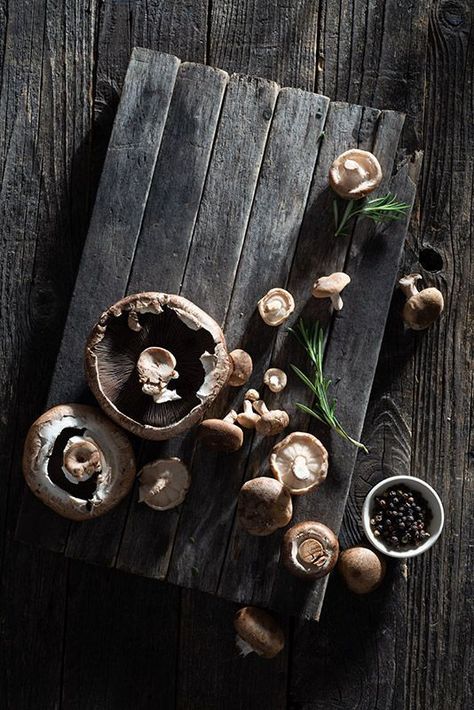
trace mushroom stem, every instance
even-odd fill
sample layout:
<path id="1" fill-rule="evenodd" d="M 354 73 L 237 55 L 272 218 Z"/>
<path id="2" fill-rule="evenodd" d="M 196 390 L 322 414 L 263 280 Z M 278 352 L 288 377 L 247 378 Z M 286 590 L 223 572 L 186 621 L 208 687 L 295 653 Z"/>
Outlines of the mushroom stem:
<path id="1" fill-rule="evenodd" d="M 268 408 L 263 400 L 258 400 L 253 402 L 253 407 L 257 413 L 261 416 L 268 413 L 269 412 Z"/>
<path id="2" fill-rule="evenodd" d="M 95 473 L 100 471 L 102 466 L 102 455 L 100 450 L 93 440 L 75 437 L 74 441 L 70 442 L 66 447 L 63 454 L 63 469 L 65 474 L 70 482 L 79 483 L 90 478 Z"/>
<path id="3" fill-rule="evenodd" d="M 249 399 L 244 399 L 243 406 L 243 412 L 239 413 L 237 417 L 237 423 L 244 427 L 244 428 L 253 429 L 258 421 L 260 420 L 260 416 L 253 410 L 252 403 Z"/>
<path id="4" fill-rule="evenodd" d="M 297 455 L 294 460 L 291 466 L 292 472 L 295 477 L 299 480 L 307 480 L 311 478 L 311 474 L 307 464 L 306 458 L 301 455 Z"/>
<path id="5" fill-rule="evenodd" d="M 231 410 L 223 419 L 222 421 L 230 423 L 234 423 L 236 420 L 238 415 L 236 411 L 235 410 Z"/>
<path id="6" fill-rule="evenodd" d="M 399 285 L 402 291 L 406 297 L 408 299 L 418 294 L 419 292 L 416 286 L 417 281 L 423 278 L 420 274 L 413 273 L 415 274 L 410 274 L 404 277 L 399 280 Z"/>
<path id="7" fill-rule="evenodd" d="M 339 293 L 336 294 L 336 293 L 330 296 L 331 303 L 334 309 L 334 310 L 339 311 L 343 308 L 343 301 Z"/>
<path id="8" fill-rule="evenodd" d="M 167 387 L 170 381 L 179 377 L 179 373 L 175 370 L 176 364 L 176 359 L 172 353 L 165 348 L 157 347 L 148 347 L 140 355 L 137 362 L 137 367 L 139 379 L 142 386 L 142 391 L 146 394 L 152 396 L 155 403 L 159 403 L 180 398 L 175 392 L 167 391 Z"/>

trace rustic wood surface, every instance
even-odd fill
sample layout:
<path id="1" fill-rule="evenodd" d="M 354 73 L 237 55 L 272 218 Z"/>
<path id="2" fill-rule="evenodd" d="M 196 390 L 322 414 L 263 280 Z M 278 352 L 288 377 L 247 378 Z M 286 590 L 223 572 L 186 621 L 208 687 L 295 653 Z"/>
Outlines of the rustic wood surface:
<path id="1" fill-rule="evenodd" d="M 291 708 L 297 710 L 473 707 L 471 668 L 472 530 L 472 424 L 472 258 L 471 235 L 474 137 L 472 131 L 472 6 L 465 0 L 392 0 L 266 2 L 226 0 L 207 2 L 144 0 L 34 0 L 28 3 L 0 0 L 0 64 L 3 70 L 0 103 L 2 186 L 0 201 L 1 227 L 1 477 L 2 571 L 0 691 L 3 706 L 15 709 L 168 707 L 191 708 Z M 405 269 L 420 269 L 427 281 L 441 286 L 449 302 L 444 318 L 427 334 L 404 333 L 399 322 L 400 296 L 395 296 L 363 432 L 372 456 L 358 462 L 358 474 L 350 495 L 343 536 L 346 545 L 360 538 L 356 512 L 366 489 L 380 477 L 402 469 L 427 477 L 440 490 L 448 510 L 446 533 L 432 552 L 404 567 L 394 566 L 385 587 L 369 599 L 355 599 L 332 578 L 321 622 L 288 628 L 288 654 L 266 664 L 257 658 L 236 659 L 229 634 L 234 606 L 208 596 L 72 561 L 18 544 L 13 539 L 22 488 L 18 461 L 29 421 L 43 409 L 123 78 L 133 44 L 168 51 L 190 61 L 207 62 L 229 71 L 248 72 L 351 102 L 406 111 L 403 147 L 425 151 L 420 191 L 405 254 Z"/>

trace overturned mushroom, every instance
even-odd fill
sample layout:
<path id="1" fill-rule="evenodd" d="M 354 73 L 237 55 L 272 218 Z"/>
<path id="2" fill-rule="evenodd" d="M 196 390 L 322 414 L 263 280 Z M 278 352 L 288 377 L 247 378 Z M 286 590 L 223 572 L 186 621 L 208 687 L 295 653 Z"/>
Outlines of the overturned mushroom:
<path id="1" fill-rule="evenodd" d="M 265 658 L 272 658 L 278 654 L 284 647 L 285 641 L 283 631 L 273 616 L 264 610 L 248 606 L 238 610 L 234 618 L 234 627 L 237 634 L 236 640 L 236 644 L 242 655 L 246 656 L 250 653 L 254 652 Z"/>
<path id="2" fill-rule="evenodd" d="M 307 521 L 295 525 L 286 531 L 283 539 L 281 551 L 281 558 L 288 571 L 296 576 L 307 579 L 314 579 L 323 577 L 329 573 L 336 564 L 339 552 L 339 546 L 337 538 L 333 531 L 321 523 L 312 521 Z"/>
<path id="3" fill-rule="evenodd" d="M 416 285 L 417 281 L 423 277 L 419 274 L 410 274 L 399 280 L 400 287 L 407 299 L 403 311 L 402 316 L 405 323 L 409 328 L 416 330 L 421 330 L 426 328 L 433 324 L 438 318 L 444 309 L 444 301 L 442 293 L 436 288 L 431 287 L 418 291 Z"/>
<path id="4" fill-rule="evenodd" d="M 255 401 L 254 396 L 259 393 L 254 390 L 249 390 L 244 397 L 243 408 L 243 412 L 239 413 L 237 417 L 237 423 L 244 428 L 253 429 L 260 419 L 260 415 L 253 410 L 252 402 Z"/>
<path id="5" fill-rule="evenodd" d="M 239 387 L 244 385 L 249 380 L 253 370 L 253 364 L 251 356 L 245 351 L 241 349 L 231 351 L 230 356 L 233 366 L 233 370 L 228 382 L 228 384 L 234 387 Z"/>
<path id="6" fill-rule="evenodd" d="M 160 511 L 171 509 L 182 503 L 188 491 L 191 479 L 188 469 L 184 463 L 178 458 L 174 458 L 156 460 L 144 466 L 139 473 L 140 484 L 139 489 L 139 502 L 143 502 L 151 508 Z"/>
<path id="7" fill-rule="evenodd" d="M 357 594 L 366 594 L 375 590 L 381 583 L 385 575 L 386 569 L 386 564 L 384 559 L 374 551 L 365 547 L 353 547 L 345 550 L 340 554 L 338 564 L 338 570 L 343 578 L 348 588 L 353 592 Z"/>
<path id="8" fill-rule="evenodd" d="M 103 313 L 88 339 L 85 362 L 88 382 L 101 407 L 117 423 L 142 438 L 158 440 L 176 436 L 202 420 L 204 413 L 217 396 L 230 377 L 232 365 L 221 329 L 211 317 L 184 297 L 156 292 L 149 292 L 129 296 L 119 301 Z"/>
<path id="9" fill-rule="evenodd" d="M 277 393 L 281 391 L 286 387 L 287 383 L 287 377 L 286 373 L 282 370 L 278 368 L 269 368 L 264 375 L 264 384 L 269 387 L 272 392 Z"/>
<path id="10" fill-rule="evenodd" d="M 23 456 L 23 470 L 26 481 L 33 493 L 60 515 L 73 520 L 86 520 L 104 514 L 118 504 L 132 487 L 135 475 L 135 462 L 132 448 L 126 436 L 96 408 L 77 404 L 55 406 L 38 418 L 31 426 L 26 439 Z"/>
<path id="11" fill-rule="evenodd" d="M 241 448 L 243 441 L 243 431 L 234 423 L 237 419 L 237 412 L 232 409 L 227 416 L 222 419 L 211 418 L 202 422 L 199 427 L 198 434 L 199 438 L 206 447 L 217 451 L 228 452 L 234 452 Z"/>
<path id="12" fill-rule="evenodd" d="M 336 272 L 327 276 L 319 278 L 313 285 L 312 294 L 316 299 L 330 298 L 333 308 L 338 311 L 343 308 L 343 302 L 340 294 L 343 289 L 349 284 L 351 280 L 349 276 L 343 272 Z"/>
<path id="13" fill-rule="evenodd" d="M 295 306 L 293 297 L 287 290 L 280 288 L 273 288 L 266 293 L 258 302 L 258 309 L 261 316 L 265 323 L 271 326 L 279 326 L 289 317 L 294 310 Z"/>
<path id="14" fill-rule="evenodd" d="M 278 529 L 287 525 L 291 519 L 293 511 L 291 496 L 285 487 L 274 479 L 266 477 L 259 477 L 245 482 L 239 493 L 237 514 L 240 525 L 250 534 L 258 536 L 270 535 Z"/>
<path id="15" fill-rule="evenodd" d="M 329 182 L 332 189 L 341 197 L 348 200 L 357 200 L 363 198 L 377 188 L 381 182 L 382 178 L 382 170 L 379 162 L 373 154 L 367 151 L 358 149 L 350 149 L 337 157 L 331 165 L 329 173 Z"/>
<path id="16" fill-rule="evenodd" d="M 327 451 L 321 442 L 311 434 L 303 432 L 293 432 L 274 446 L 270 458 L 270 465 L 275 478 L 287 487 L 291 494 L 302 495 L 321 484 L 325 480 L 328 469 L 328 455 Z"/>
<path id="17" fill-rule="evenodd" d="M 289 424 L 289 417 L 286 411 L 282 410 L 269 410 L 263 400 L 258 400 L 253 403 L 253 407 L 260 416 L 260 418 L 256 423 L 255 427 L 258 433 L 264 436 L 273 436 L 282 432 Z"/>

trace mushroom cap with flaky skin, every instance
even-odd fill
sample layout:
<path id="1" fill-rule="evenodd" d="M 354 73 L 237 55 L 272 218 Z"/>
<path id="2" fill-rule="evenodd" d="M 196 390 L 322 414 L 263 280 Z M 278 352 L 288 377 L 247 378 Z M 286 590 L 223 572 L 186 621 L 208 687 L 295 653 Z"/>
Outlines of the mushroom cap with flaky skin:
<path id="1" fill-rule="evenodd" d="M 275 393 L 281 392 L 287 385 L 287 377 L 286 373 L 282 370 L 278 368 L 268 368 L 264 375 L 264 384 L 269 387 L 270 390 Z"/>
<path id="2" fill-rule="evenodd" d="M 431 287 L 418 291 L 416 287 L 416 282 L 422 279 L 422 275 L 413 273 L 403 277 L 399 281 L 400 287 L 407 298 L 406 302 L 403 309 L 402 316 L 405 323 L 410 329 L 417 330 L 422 330 L 427 328 L 435 322 L 441 314 L 444 308 L 444 301 L 442 293 L 436 287 Z"/>
<path id="3" fill-rule="evenodd" d="M 211 418 L 203 421 L 200 425 L 198 431 L 198 436 L 204 446 L 212 450 L 231 453 L 240 449 L 243 443 L 243 430 L 233 423 L 237 417 L 237 413 L 233 410 L 231 413 L 232 420 L 227 419 L 230 415 L 224 419 Z"/>
<path id="4" fill-rule="evenodd" d="M 289 424 L 289 416 L 285 410 L 271 410 L 261 415 L 255 426 L 257 432 L 263 436 L 275 436 L 283 431 Z"/>
<path id="5" fill-rule="evenodd" d="M 218 324 L 207 314 L 184 297 L 157 292 L 145 292 L 126 297 L 113 305 L 103 313 L 88 339 L 85 357 L 86 373 L 89 385 L 102 408 L 116 423 L 142 438 L 156 440 L 168 439 L 178 435 L 202 420 L 205 412 L 216 398 L 230 377 L 232 366 L 223 334 Z M 150 348 L 166 350 L 176 361 L 176 374 L 166 377 L 162 388 L 169 394 L 155 402 L 153 387 L 146 393 L 142 389 L 147 383 L 141 383 L 138 362 L 142 353 Z"/>
<path id="6" fill-rule="evenodd" d="M 132 447 L 125 434 L 97 408 L 78 404 L 66 404 L 51 408 L 37 419 L 30 428 L 25 442 L 22 465 L 25 479 L 32 492 L 57 513 L 69 519 L 80 521 L 97 517 L 114 508 L 130 490 L 135 478 L 135 461 Z M 100 465 L 94 465 L 97 454 L 100 461 Z"/>
<path id="7" fill-rule="evenodd" d="M 383 580 L 386 570 L 386 563 L 382 556 L 367 547 L 358 546 L 344 550 L 339 556 L 338 565 L 338 570 L 343 578 L 346 585 L 351 591 L 357 594 L 366 594 L 371 592 L 378 588 Z"/>
<path id="8" fill-rule="evenodd" d="M 270 535 L 278 529 L 287 525 L 291 519 L 293 512 L 291 496 L 285 487 L 274 479 L 266 477 L 259 477 L 245 482 L 239 492 L 237 514 L 240 525 L 250 534 L 258 536 Z"/>
<path id="9" fill-rule="evenodd" d="M 238 610 L 234 618 L 234 627 L 237 634 L 237 646 L 243 655 L 254 652 L 265 658 L 273 658 L 284 648 L 285 640 L 283 631 L 275 618 L 265 611 L 255 607 L 247 606 Z"/>
<path id="10" fill-rule="evenodd" d="M 178 458 L 173 457 L 168 459 L 159 459 L 145 465 L 139 473 L 140 484 L 139 489 L 139 502 L 143 502 L 154 510 L 162 511 L 174 508 L 184 501 L 190 485 L 191 479 L 189 471 L 185 464 Z"/>
<path id="11" fill-rule="evenodd" d="M 350 149 L 337 157 L 333 162 L 330 168 L 329 175 L 329 182 L 332 189 L 342 198 L 348 200 L 357 200 L 363 198 L 377 188 L 381 182 L 382 178 L 382 170 L 379 162 L 373 154 L 367 151 L 358 149 Z"/>
<path id="12" fill-rule="evenodd" d="M 334 567 L 337 561 L 339 552 L 339 544 L 336 536 L 332 530 L 321 523 L 314 521 L 306 521 L 295 525 L 286 531 L 282 541 L 281 558 L 283 563 L 290 573 L 304 579 L 316 579 L 326 576 Z"/>
<path id="13" fill-rule="evenodd" d="M 322 484 L 327 475 L 328 467 L 328 452 L 320 441 L 311 434 L 304 432 L 293 432 L 275 445 L 270 456 L 270 466 L 275 478 L 288 488 L 291 494 L 302 495 Z"/>
<path id="14" fill-rule="evenodd" d="M 228 381 L 228 385 L 235 387 L 243 386 L 250 379 L 253 369 L 253 364 L 251 356 L 245 351 L 241 349 L 236 349 L 230 352 L 230 356 L 233 366 L 233 370 Z"/>
<path id="15" fill-rule="evenodd" d="M 271 326 L 278 326 L 288 319 L 288 318 L 295 309 L 295 305 L 293 297 L 289 292 L 281 288 L 273 288 L 266 293 L 258 302 L 258 309 L 261 316 L 265 323 Z"/>

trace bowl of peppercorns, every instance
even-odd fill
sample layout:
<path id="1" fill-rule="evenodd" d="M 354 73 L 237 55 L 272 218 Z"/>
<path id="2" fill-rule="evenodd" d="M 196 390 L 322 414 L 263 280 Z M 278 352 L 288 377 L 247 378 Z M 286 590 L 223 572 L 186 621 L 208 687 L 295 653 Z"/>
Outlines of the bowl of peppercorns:
<path id="1" fill-rule="evenodd" d="M 366 535 L 374 547 L 386 555 L 399 558 L 413 557 L 424 552 L 434 544 L 441 533 L 444 523 L 444 511 L 442 503 L 436 491 L 424 481 L 418 478 L 400 475 L 387 478 L 372 488 L 365 500 L 362 513 L 362 521 Z"/>

